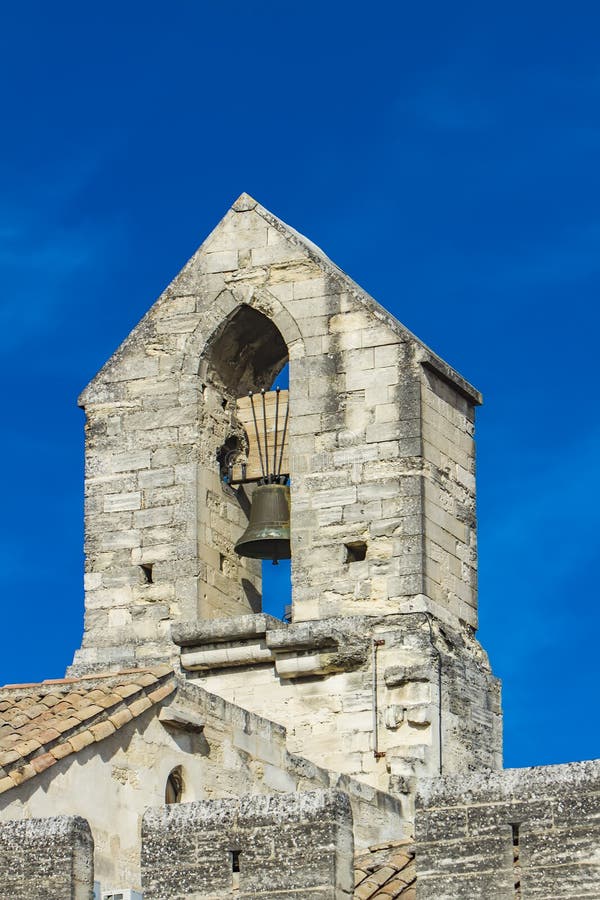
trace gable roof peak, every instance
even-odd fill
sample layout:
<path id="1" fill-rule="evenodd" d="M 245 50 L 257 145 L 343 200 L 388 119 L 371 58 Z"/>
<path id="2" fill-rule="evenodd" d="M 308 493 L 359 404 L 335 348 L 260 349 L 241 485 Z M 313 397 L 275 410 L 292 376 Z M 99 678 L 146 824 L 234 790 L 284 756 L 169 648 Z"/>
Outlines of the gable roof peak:
<path id="1" fill-rule="evenodd" d="M 255 208 L 260 205 L 252 196 L 243 191 L 232 205 L 231 209 L 237 212 L 241 212 L 250 210 Z"/>

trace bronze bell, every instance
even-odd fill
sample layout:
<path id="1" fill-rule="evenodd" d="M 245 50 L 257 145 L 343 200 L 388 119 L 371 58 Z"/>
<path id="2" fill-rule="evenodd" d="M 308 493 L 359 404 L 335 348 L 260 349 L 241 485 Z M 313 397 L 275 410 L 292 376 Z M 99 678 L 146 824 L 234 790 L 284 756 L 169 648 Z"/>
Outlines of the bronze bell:
<path id="1" fill-rule="evenodd" d="M 291 558 L 290 539 L 290 489 L 288 485 L 274 484 L 265 484 L 257 487 L 254 492 L 251 507 L 248 527 L 236 544 L 234 549 L 238 555 L 258 559 L 272 560 L 275 564 L 280 559 L 287 559 Z"/>

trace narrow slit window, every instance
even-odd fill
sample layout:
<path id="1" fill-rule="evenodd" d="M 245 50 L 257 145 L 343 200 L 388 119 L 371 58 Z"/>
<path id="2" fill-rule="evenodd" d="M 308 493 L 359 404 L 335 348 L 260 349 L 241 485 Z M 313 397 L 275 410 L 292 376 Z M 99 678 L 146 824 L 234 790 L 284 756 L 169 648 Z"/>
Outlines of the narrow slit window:
<path id="1" fill-rule="evenodd" d="M 232 873 L 240 873 L 240 850 L 231 850 L 231 855 Z"/>

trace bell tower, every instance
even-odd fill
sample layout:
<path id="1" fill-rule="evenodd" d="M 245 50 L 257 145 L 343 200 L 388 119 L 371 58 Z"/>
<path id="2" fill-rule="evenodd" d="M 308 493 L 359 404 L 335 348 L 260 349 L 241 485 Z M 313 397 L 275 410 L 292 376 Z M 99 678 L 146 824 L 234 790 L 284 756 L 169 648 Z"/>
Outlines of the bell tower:
<path id="1" fill-rule="evenodd" d="M 209 689 L 291 727 L 299 750 L 342 772 L 351 772 L 387 789 L 391 780 L 455 765 L 498 765 L 500 722 L 498 687 L 477 639 L 477 563 L 475 523 L 474 416 L 481 395 L 339 269 L 316 246 L 243 194 L 83 393 L 80 402 L 86 413 L 86 612 L 84 641 L 74 660 L 73 672 L 96 671 L 180 657 L 183 669 Z M 292 620 L 288 626 L 261 613 L 261 559 L 288 555 L 292 558 Z M 335 694 L 338 709 L 323 699 L 322 728 L 352 731 L 352 750 L 341 755 L 318 730 L 314 689 L 295 707 L 290 698 L 319 681 Z M 289 361 L 289 393 L 269 391 L 277 375 Z M 359 740 L 352 730 L 352 716 L 371 716 Z"/>

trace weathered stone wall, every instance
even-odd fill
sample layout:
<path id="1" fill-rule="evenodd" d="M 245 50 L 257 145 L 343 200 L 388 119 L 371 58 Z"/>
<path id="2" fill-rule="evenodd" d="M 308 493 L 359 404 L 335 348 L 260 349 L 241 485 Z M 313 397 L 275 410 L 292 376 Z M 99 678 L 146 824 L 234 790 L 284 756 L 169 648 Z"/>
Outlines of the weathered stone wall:
<path id="1" fill-rule="evenodd" d="M 424 484 L 424 514 L 425 594 L 473 628 L 477 629 L 477 572 L 474 423 L 475 411 L 473 400 L 430 369 L 424 366 L 421 395 Z"/>
<path id="2" fill-rule="evenodd" d="M 345 617 L 288 625 L 266 616 L 252 616 L 175 626 L 173 636 L 181 646 L 181 664 L 190 676 L 211 691 L 257 713 L 268 708 L 269 715 L 287 727 L 289 749 L 329 769 L 349 774 L 382 790 L 391 790 L 403 797 L 405 818 L 412 819 L 411 795 L 415 777 L 471 770 L 502 767 L 500 689 L 489 670 L 487 658 L 467 627 L 457 632 L 421 612 L 395 616 Z"/>
<path id="3" fill-rule="evenodd" d="M 92 900 L 93 892 L 93 839 L 87 822 L 76 816 L 56 816 L 51 818 L 20 821 L 10 821 L 0 824 L 0 900 Z"/>
<path id="4" fill-rule="evenodd" d="M 335 788 L 347 794 L 354 810 L 357 848 L 361 848 L 395 838 L 410 828 L 403 816 L 402 804 L 397 799 L 318 766 L 303 757 L 287 752 L 285 728 L 233 705 L 195 685 L 182 685 L 163 703 L 161 709 L 154 707 L 97 744 L 87 746 L 0 797 L 0 821 L 59 815 L 80 815 L 90 823 L 95 845 L 95 876 L 105 890 L 124 888 L 140 889 L 139 837 L 142 816 L 146 808 L 164 805 L 167 776 L 177 768 L 183 781 L 183 803 L 249 794 L 266 795 Z"/>
<path id="5" fill-rule="evenodd" d="M 516 900 L 560 900 L 600 897 L 600 760 L 440 779 L 421 783 L 417 805 L 416 830 L 417 900 Z"/>
<path id="6" fill-rule="evenodd" d="M 480 396 L 309 243 L 244 194 L 82 395 L 87 417 L 86 466 L 86 631 L 73 671 L 98 669 L 168 656 L 173 649 L 168 634 L 170 622 L 258 612 L 260 602 L 260 568 L 256 562 L 239 559 L 232 549 L 246 524 L 249 505 L 246 491 L 229 489 L 219 477 L 219 449 L 240 434 L 234 400 L 251 388 L 267 387 L 286 360 L 290 360 L 290 451 L 292 486 L 293 619 L 299 621 L 343 615 L 392 614 L 403 610 L 427 609 L 449 622 L 475 623 L 475 594 L 472 485 L 468 482 L 472 460 L 472 408 Z"/>
<path id="7" fill-rule="evenodd" d="M 473 467 L 473 417 L 480 395 L 303 238 L 244 194 L 82 395 L 88 421 L 86 453 L 86 629 L 72 672 L 103 670 L 178 654 L 169 634 L 172 622 L 196 628 L 216 620 L 220 636 L 186 646 L 181 665 L 211 691 L 288 727 L 292 749 L 317 764 L 401 796 L 404 820 L 411 820 L 415 777 L 500 764 L 500 692 L 473 632 L 476 625 L 476 568 Z M 236 635 L 240 620 L 260 620 L 260 564 L 239 558 L 233 549 L 248 521 L 250 490 L 224 484 L 219 460 L 241 437 L 236 398 L 269 385 L 288 358 L 290 365 L 289 457 L 291 474 L 292 628 L 270 626 Z M 231 622 L 233 633 L 222 627 L 223 616 Z"/>
<path id="8" fill-rule="evenodd" d="M 224 900 L 235 897 L 272 899 L 280 896 L 290 900 L 339 900 L 354 897 L 352 819 L 350 804 L 346 795 L 336 792 L 315 791 L 301 795 L 289 794 L 276 797 L 249 797 L 185 805 L 148 811 L 144 817 L 142 829 L 142 881 L 145 900 Z"/>

